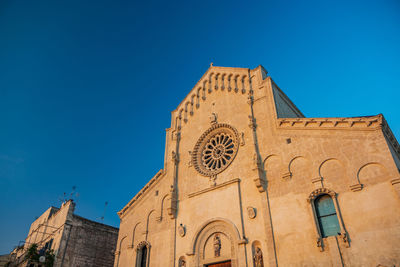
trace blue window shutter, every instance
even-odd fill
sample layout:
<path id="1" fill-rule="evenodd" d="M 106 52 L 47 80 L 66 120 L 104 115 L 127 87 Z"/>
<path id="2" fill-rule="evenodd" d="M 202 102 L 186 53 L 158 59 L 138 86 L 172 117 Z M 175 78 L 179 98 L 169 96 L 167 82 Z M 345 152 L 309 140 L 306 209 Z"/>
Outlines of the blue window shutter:
<path id="1" fill-rule="evenodd" d="M 337 235 L 340 231 L 340 227 L 335 208 L 332 198 L 328 195 L 320 195 L 315 201 L 315 205 L 317 216 L 318 221 L 320 228 L 322 237 L 333 236 Z"/>

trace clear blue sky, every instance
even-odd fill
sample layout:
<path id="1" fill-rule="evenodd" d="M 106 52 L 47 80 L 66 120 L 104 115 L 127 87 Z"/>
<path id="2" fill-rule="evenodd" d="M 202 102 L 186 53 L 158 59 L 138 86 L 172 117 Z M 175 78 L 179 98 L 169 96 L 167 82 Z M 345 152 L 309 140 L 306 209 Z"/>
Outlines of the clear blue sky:
<path id="1" fill-rule="evenodd" d="M 165 131 L 170 125 L 170 114 L 190 90 L 212 62 L 217 66 L 254 67 L 262 64 L 273 78 L 307 117 L 361 116 L 383 113 L 396 136 L 400 139 L 400 121 L 398 105 L 400 94 L 400 2 L 396 0 L 358 1 L 165 1 L 74 1 L 32 1 L 2 0 L 0 7 L 0 254 L 7 253 L 26 236 L 31 222 L 51 205 L 59 206 L 59 199 L 75 185 L 79 194 L 76 214 L 95 220 L 103 215 L 104 202 L 109 201 L 104 222 L 116 226 L 120 225 L 117 213 L 163 165 Z"/>

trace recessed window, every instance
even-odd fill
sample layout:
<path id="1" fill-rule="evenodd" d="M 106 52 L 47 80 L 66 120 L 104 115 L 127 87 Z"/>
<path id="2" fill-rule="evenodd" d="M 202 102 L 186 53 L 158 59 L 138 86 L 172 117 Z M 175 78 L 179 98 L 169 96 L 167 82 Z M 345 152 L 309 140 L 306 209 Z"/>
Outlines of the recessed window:
<path id="1" fill-rule="evenodd" d="M 325 194 L 315 199 L 315 208 L 318 221 L 322 237 L 334 236 L 340 234 L 340 228 L 338 219 L 334 204 L 332 199 L 329 195 Z"/>

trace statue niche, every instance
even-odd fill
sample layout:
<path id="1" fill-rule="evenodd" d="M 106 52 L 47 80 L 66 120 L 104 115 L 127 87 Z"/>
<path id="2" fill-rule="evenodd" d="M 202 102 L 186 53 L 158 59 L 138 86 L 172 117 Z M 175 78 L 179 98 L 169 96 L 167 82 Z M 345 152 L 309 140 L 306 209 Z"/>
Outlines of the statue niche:
<path id="1" fill-rule="evenodd" d="M 263 262 L 263 256 L 261 248 L 257 247 L 256 246 L 253 258 L 254 262 L 254 267 L 264 267 Z"/>
<path id="2" fill-rule="evenodd" d="M 215 257 L 219 257 L 220 256 L 221 246 L 221 240 L 218 234 L 215 234 L 214 237 L 214 253 Z"/>

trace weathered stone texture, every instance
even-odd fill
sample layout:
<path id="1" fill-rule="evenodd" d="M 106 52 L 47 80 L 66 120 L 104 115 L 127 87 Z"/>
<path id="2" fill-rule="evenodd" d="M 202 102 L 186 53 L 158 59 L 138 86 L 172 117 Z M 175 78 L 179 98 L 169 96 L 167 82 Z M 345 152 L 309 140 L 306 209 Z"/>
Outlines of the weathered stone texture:
<path id="1" fill-rule="evenodd" d="M 147 266 L 177 266 L 183 262 L 190 267 L 231 260 L 231 266 L 253 266 L 254 253 L 261 250 L 264 266 L 389 266 L 400 263 L 400 250 L 397 244 L 400 239 L 400 177 L 397 165 L 399 161 L 399 146 L 382 115 L 351 118 L 306 118 L 268 76 L 261 66 L 255 69 L 215 67 L 211 66 L 188 95 L 172 113 L 171 128 L 166 130 L 165 167 L 118 213 L 121 221 L 114 267 L 135 266 L 144 243 L 149 250 Z M 216 123 L 228 124 L 237 130 L 239 139 L 235 146 L 238 154 L 227 168 L 214 176 L 198 172 L 193 157 L 199 137 Z M 315 213 L 314 200 L 321 194 L 327 194 L 332 198 L 340 226 L 340 234 L 322 238 Z M 219 257 L 214 255 L 216 247 L 213 241 L 216 234 L 220 235 L 221 248 Z M 213 149 L 216 159 L 224 149 Z"/>
<path id="2" fill-rule="evenodd" d="M 118 228 L 113 227 L 92 221 L 81 217 L 74 214 L 75 203 L 71 200 L 62 203 L 61 208 L 51 207 L 36 220 L 32 224 L 23 249 L 16 251 L 15 260 L 17 264 L 12 266 L 27 266 L 24 260 L 24 254 L 31 244 L 36 243 L 40 250 L 46 243 L 51 244 L 50 248 L 54 250 L 55 256 L 54 267 L 104 267 L 113 266 L 115 249 L 118 236 Z"/>

